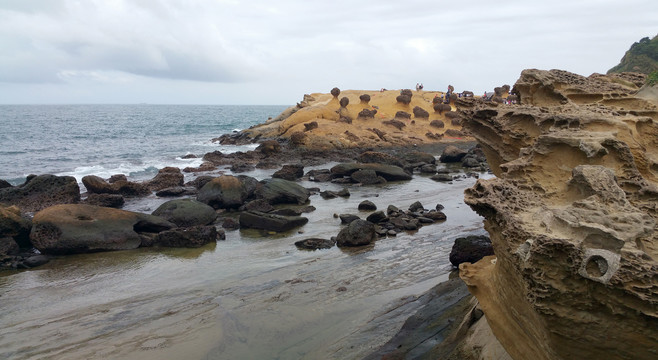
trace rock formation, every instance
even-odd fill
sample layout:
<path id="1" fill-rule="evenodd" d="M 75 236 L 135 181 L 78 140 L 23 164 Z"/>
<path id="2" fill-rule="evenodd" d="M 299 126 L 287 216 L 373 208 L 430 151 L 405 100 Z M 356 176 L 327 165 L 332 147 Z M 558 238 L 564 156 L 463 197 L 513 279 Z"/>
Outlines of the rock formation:
<path id="1" fill-rule="evenodd" d="M 658 214 L 658 106 L 635 96 L 640 87 L 624 78 L 636 78 L 636 74 L 609 76 L 596 74 L 586 77 L 562 71 L 524 70 L 513 88 L 522 105 L 502 105 L 470 99 L 458 101 L 466 128 L 480 143 L 496 178 L 478 181 L 465 195 L 466 203 L 485 218 L 485 227 L 491 238 L 496 256 L 488 256 L 474 264 L 460 264 L 460 275 L 480 303 L 493 332 L 514 359 L 655 359 L 658 340 L 658 234 L 656 230 Z"/>

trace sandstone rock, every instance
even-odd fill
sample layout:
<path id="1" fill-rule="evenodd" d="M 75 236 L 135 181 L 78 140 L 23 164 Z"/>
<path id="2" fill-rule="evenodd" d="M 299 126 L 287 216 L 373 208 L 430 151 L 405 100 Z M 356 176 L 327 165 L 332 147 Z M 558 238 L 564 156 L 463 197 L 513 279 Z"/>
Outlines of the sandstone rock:
<path id="1" fill-rule="evenodd" d="M 213 208 L 201 202 L 190 199 L 178 199 L 166 202 L 159 206 L 152 214 L 160 217 L 180 227 L 188 228 L 189 227 L 211 224 L 217 218 L 217 214 Z"/>
<path id="2" fill-rule="evenodd" d="M 9 205 L 17 205 L 22 211 L 29 212 L 34 212 L 56 204 L 70 204 L 79 202 L 80 198 L 80 191 L 76 178 L 69 176 L 40 175 L 29 177 L 25 183 L 19 186 L 0 188 L 0 202 Z"/>
<path id="3" fill-rule="evenodd" d="M 32 246 L 29 239 L 29 235 L 32 224 L 30 219 L 22 215 L 20 209 L 16 206 L 5 207 L 0 205 L 0 238 L 8 237 L 12 239 L 22 248 L 28 248 Z"/>
<path id="4" fill-rule="evenodd" d="M 99 177 L 94 175 L 89 175 L 82 178 L 82 182 L 89 193 L 104 194 L 118 194 L 127 197 L 135 197 L 148 195 L 152 192 L 146 185 L 121 179 L 110 183 Z"/>
<path id="5" fill-rule="evenodd" d="M 322 239 L 318 238 L 309 238 L 295 242 L 295 244 L 298 248 L 310 250 L 325 249 L 332 248 L 335 244 L 335 240 Z"/>
<path id="6" fill-rule="evenodd" d="M 469 235 L 469 236 L 457 238 L 454 243 L 450 254 L 449 259 L 452 265 L 458 267 L 460 264 L 465 262 L 474 263 L 486 256 L 494 255 L 494 251 L 490 240 L 487 236 L 479 235 Z"/>
<path id="7" fill-rule="evenodd" d="M 279 143 L 275 140 L 267 140 L 260 143 L 260 145 L 254 150 L 261 153 L 267 156 L 278 153 L 281 151 L 281 147 Z"/>
<path id="8" fill-rule="evenodd" d="M 45 254 L 66 254 L 133 249 L 139 247 L 141 243 L 139 233 L 144 232 L 155 233 L 173 228 L 175 225 L 159 217 L 116 209 L 80 204 L 68 204 L 66 205 L 56 205 L 43 210 L 35 214 L 30 239 L 35 248 Z"/>
<path id="9" fill-rule="evenodd" d="M 486 257 L 474 264 L 460 264 L 460 274 L 480 303 L 493 332 L 513 358 L 551 359 L 653 359 L 656 355 L 649 345 L 658 342 L 658 316 L 656 309 L 658 294 L 658 235 L 656 231 L 658 188 L 656 173 L 656 148 L 653 144 L 658 133 L 656 104 L 636 97 L 636 88 L 602 75 L 586 77 L 562 71 L 525 70 L 513 88 L 523 104 L 509 108 L 483 103 L 464 109 L 464 125 L 482 145 L 495 178 L 479 181 L 465 193 L 466 203 L 485 218 L 485 227 L 491 238 L 496 257 Z"/>
<path id="10" fill-rule="evenodd" d="M 200 189 L 196 200 L 211 206 L 216 209 L 237 209 L 244 203 L 248 196 L 248 192 L 243 183 L 239 178 L 228 175 L 224 175 L 214 178 Z"/>
<path id="11" fill-rule="evenodd" d="M 157 234 L 154 239 L 152 245 L 156 246 L 171 247 L 197 248 L 217 240 L 218 236 L 217 229 L 213 226 L 192 226 L 194 227 L 179 228 L 163 231 Z"/>
<path id="12" fill-rule="evenodd" d="M 284 232 L 304 225 L 308 222 L 308 218 L 297 216 L 284 216 L 272 214 L 261 213 L 261 212 L 250 211 L 248 212 L 244 212 L 240 215 L 239 220 L 241 228 L 249 228 L 260 229 L 269 231 Z"/>
<path id="13" fill-rule="evenodd" d="M 336 237 L 336 243 L 338 247 L 355 246 L 360 246 L 367 245 L 377 240 L 377 237 L 374 224 L 364 220 L 359 219 L 351 222 L 348 226 L 342 229 Z"/>
<path id="14" fill-rule="evenodd" d="M 157 175 L 152 179 L 145 184 L 152 191 L 158 191 L 167 188 L 177 186 L 183 186 L 184 182 L 184 177 L 182 173 L 179 168 L 175 167 L 166 167 L 159 170 Z"/>
<path id="15" fill-rule="evenodd" d="M 300 146 L 304 144 L 307 137 L 307 135 L 302 132 L 299 131 L 294 133 L 290 136 L 290 143 L 295 146 Z"/>
<path id="16" fill-rule="evenodd" d="M 319 125 L 318 125 L 317 121 L 313 121 L 308 123 L 303 124 L 304 126 L 304 131 L 310 131 L 318 128 Z"/>

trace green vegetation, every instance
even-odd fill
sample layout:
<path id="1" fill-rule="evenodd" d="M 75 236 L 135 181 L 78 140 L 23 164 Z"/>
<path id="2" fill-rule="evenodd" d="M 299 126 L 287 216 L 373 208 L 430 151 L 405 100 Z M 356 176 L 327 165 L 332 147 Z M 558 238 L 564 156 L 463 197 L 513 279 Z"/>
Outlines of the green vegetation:
<path id="1" fill-rule="evenodd" d="M 648 74 L 658 71 L 658 35 L 651 39 L 648 37 L 642 38 L 639 42 L 635 42 L 625 54 L 620 63 L 608 71 L 608 74 L 612 73 L 629 72 L 638 72 Z"/>
<path id="2" fill-rule="evenodd" d="M 652 86 L 654 86 L 658 84 L 658 71 L 655 71 L 648 75 L 647 80 L 647 85 Z"/>

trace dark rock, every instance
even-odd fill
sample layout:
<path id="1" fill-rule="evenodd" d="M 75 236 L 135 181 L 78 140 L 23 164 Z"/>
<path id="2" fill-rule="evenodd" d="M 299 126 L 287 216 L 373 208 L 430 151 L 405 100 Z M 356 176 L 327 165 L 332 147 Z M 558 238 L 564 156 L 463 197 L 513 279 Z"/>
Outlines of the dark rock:
<path id="1" fill-rule="evenodd" d="M 152 191 L 156 191 L 171 187 L 178 186 L 183 186 L 184 182 L 184 176 L 179 168 L 175 167 L 166 167 L 159 170 L 158 174 L 152 179 L 145 184 Z"/>
<path id="2" fill-rule="evenodd" d="M 11 237 L 6 236 L 8 237 L 0 237 L 0 258 L 1 258 L 6 255 L 15 255 L 19 253 L 20 249 L 18 245 L 15 240 Z"/>
<path id="3" fill-rule="evenodd" d="M 467 134 L 462 131 L 457 130 L 453 129 L 447 129 L 444 134 L 446 136 L 458 138 L 462 138 L 467 136 Z"/>
<path id="4" fill-rule="evenodd" d="M 429 224 L 434 223 L 434 221 L 433 219 L 421 216 L 416 219 L 422 224 Z"/>
<path id="5" fill-rule="evenodd" d="M 377 210 L 377 207 L 372 201 L 368 200 L 364 200 L 358 205 L 358 209 L 360 210 L 367 211 L 372 211 Z"/>
<path id="6" fill-rule="evenodd" d="M 481 259 L 482 257 L 495 254 L 490 240 L 487 236 L 481 235 L 471 235 L 466 237 L 457 238 L 454 243 L 450 254 L 449 259 L 453 266 L 459 267 L 459 264 L 466 262 L 474 263 Z"/>
<path id="7" fill-rule="evenodd" d="M 350 177 L 354 182 L 359 183 L 365 185 L 382 184 L 387 182 L 383 177 L 377 175 L 376 171 L 369 169 L 363 170 L 358 170 L 352 173 Z"/>
<path id="8" fill-rule="evenodd" d="M 411 89 L 402 89 L 400 92 L 401 95 L 403 95 L 407 96 L 411 98 L 413 95 L 413 93 Z"/>
<path id="9" fill-rule="evenodd" d="M 430 211 L 423 214 L 423 218 L 424 217 L 428 218 L 434 221 L 445 221 L 447 218 L 446 214 L 441 211 L 435 210 L 430 210 Z"/>
<path id="10" fill-rule="evenodd" d="M 203 162 L 200 166 L 196 167 L 187 167 L 182 170 L 183 172 L 187 173 L 208 172 L 216 170 L 217 168 L 213 163 L 209 162 Z"/>
<path id="11" fill-rule="evenodd" d="M 43 210 L 34 215 L 30 239 L 35 248 L 45 254 L 67 254 L 103 251 L 134 249 L 141 245 L 141 238 L 138 233 L 145 232 L 154 233 L 175 228 L 174 224 L 156 216 L 110 208 L 79 204 L 69 204 L 65 205 L 56 205 Z"/>
<path id="12" fill-rule="evenodd" d="M 365 219 L 369 222 L 376 224 L 386 220 L 387 218 L 386 213 L 385 215 L 383 211 L 376 211 L 370 215 Z"/>
<path id="13" fill-rule="evenodd" d="M 113 174 L 115 175 L 111 175 L 111 176 L 108 180 L 109 183 L 112 184 L 118 181 L 125 181 L 127 182 L 128 180 L 125 174 Z"/>
<path id="14" fill-rule="evenodd" d="M 333 97 L 334 95 L 334 98 L 337 98 L 340 94 L 340 89 L 336 87 L 334 87 L 330 92 Z"/>
<path id="15" fill-rule="evenodd" d="M 183 156 L 182 155 L 181 159 L 193 159 L 198 158 L 198 156 L 194 154 L 187 154 Z"/>
<path id="16" fill-rule="evenodd" d="M 375 118 L 373 117 L 377 114 L 377 110 L 375 109 L 363 109 L 358 113 L 358 117 L 361 118 Z"/>
<path id="17" fill-rule="evenodd" d="M 462 166 L 465 167 L 473 168 L 480 167 L 481 163 L 476 159 L 472 157 L 464 157 L 466 158 L 462 159 Z"/>
<path id="18" fill-rule="evenodd" d="M 452 111 L 451 110 L 451 106 L 447 104 L 439 103 L 438 104 L 434 104 L 433 107 L 434 111 L 440 113 L 438 114 L 442 114 L 444 112 Z"/>
<path id="19" fill-rule="evenodd" d="M 407 162 L 412 163 L 416 163 L 435 164 L 436 162 L 436 158 L 432 154 L 424 152 L 416 151 L 410 151 L 412 152 L 405 153 L 404 158 Z"/>
<path id="20" fill-rule="evenodd" d="M 214 177 L 207 175 L 203 175 L 205 176 L 200 176 L 195 179 L 194 180 L 187 183 L 186 185 L 193 186 L 197 189 L 201 189 L 204 185 L 211 181 Z"/>
<path id="21" fill-rule="evenodd" d="M 123 196 L 119 194 L 102 194 L 90 193 L 87 197 L 84 202 L 89 205 L 93 205 L 105 207 L 120 208 L 124 205 L 125 201 Z"/>
<path id="22" fill-rule="evenodd" d="M 444 128 L 445 126 L 444 122 L 440 120 L 433 120 L 430 122 L 430 126 L 438 128 Z"/>
<path id="23" fill-rule="evenodd" d="M 396 97 L 396 101 L 403 104 L 408 105 L 409 105 L 411 101 L 411 97 L 406 95 L 399 95 Z"/>
<path id="24" fill-rule="evenodd" d="M 45 255 L 33 255 L 24 259 L 22 263 L 27 267 L 32 268 L 40 266 L 45 264 L 49 262 L 51 258 Z"/>
<path id="25" fill-rule="evenodd" d="M 384 164 L 396 166 L 403 168 L 404 164 L 403 160 L 396 156 L 391 155 L 386 153 L 373 151 L 367 151 L 362 153 L 358 156 L 356 160 L 361 163 L 371 163 Z"/>
<path id="26" fill-rule="evenodd" d="M 313 250 L 322 249 L 329 249 L 335 245 L 335 240 L 322 239 L 318 238 L 309 238 L 295 242 L 295 244 L 298 248 L 303 249 Z"/>
<path id="27" fill-rule="evenodd" d="M 172 197 L 188 195 L 196 195 L 198 191 L 195 187 L 185 187 L 178 186 L 166 188 L 156 192 L 156 196 L 161 197 Z"/>
<path id="28" fill-rule="evenodd" d="M 309 171 L 306 175 L 309 179 L 311 181 L 322 182 L 326 182 L 331 180 L 335 177 L 334 176 L 330 171 L 329 169 L 322 169 L 318 170 L 313 170 Z"/>
<path id="29" fill-rule="evenodd" d="M 400 212 L 400 209 L 393 205 L 388 205 L 387 210 L 387 215 L 391 216 L 389 215 L 395 214 Z"/>
<path id="30" fill-rule="evenodd" d="M 160 217 L 181 227 L 189 227 L 210 224 L 216 220 L 217 214 L 213 208 L 201 202 L 191 199 L 179 199 L 166 202 L 159 206 L 152 214 Z"/>
<path id="31" fill-rule="evenodd" d="M 239 223 L 236 219 L 228 217 L 226 218 L 224 218 L 222 222 L 222 226 L 224 229 L 231 230 L 236 230 L 240 228 L 240 224 Z"/>
<path id="32" fill-rule="evenodd" d="M 341 221 L 341 224 L 348 224 L 352 222 L 353 221 L 358 220 L 361 218 L 356 215 L 350 214 L 340 214 L 339 217 Z"/>
<path id="33" fill-rule="evenodd" d="M 252 171 L 256 168 L 252 164 L 241 161 L 236 161 L 230 166 L 230 171 L 234 173 L 239 173 Z"/>
<path id="34" fill-rule="evenodd" d="M 373 242 L 377 239 L 377 235 L 375 231 L 375 226 L 370 222 L 360 219 L 351 222 L 348 226 L 342 229 L 336 237 L 336 242 L 339 247 L 350 246 L 360 246 L 367 245 Z"/>
<path id="35" fill-rule="evenodd" d="M 103 179 L 94 175 L 89 175 L 82 178 L 82 182 L 89 193 L 106 194 L 119 194 L 128 197 L 135 197 L 144 196 L 150 194 L 151 192 L 147 186 L 143 184 L 122 180 L 117 180 L 112 183 L 108 183 Z"/>
<path id="36" fill-rule="evenodd" d="M 402 128 L 406 126 L 404 123 L 398 120 L 392 119 L 394 120 L 387 120 L 382 122 L 383 124 L 392 126 L 398 129 L 398 130 L 402 130 Z"/>
<path id="37" fill-rule="evenodd" d="M 410 205 L 409 210 L 409 211 L 414 212 L 416 212 L 420 210 L 424 210 L 424 208 L 421 202 L 419 201 L 417 201 Z"/>
<path id="38" fill-rule="evenodd" d="M 17 206 L 12 206 L 6 207 L 0 205 L 0 238 L 8 237 L 13 239 L 17 243 L 20 248 L 28 248 L 32 246 L 29 237 L 30 231 L 32 227 L 32 223 L 31 220 L 23 215 Z"/>
<path id="39" fill-rule="evenodd" d="M 314 206 L 310 205 L 303 207 L 300 209 L 302 213 L 309 213 L 314 211 L 317 209 Z"/>
<path id="40" fill-rule="evenodd" d="M 440 211 L 444 209 L 445 207 L 441 204 L 437 204 L 435 208 L 438 211 Z"/>
<path id="41" fill-rule="evenodd" d="M 371 100 L 371 96 L 367 94 L 363 94 L 359 96 L 359 98 L 361 102 L 366 104 Z"/>
<path id="42" fill-rule="evenodd" d="M 290 144 L 294 146 L 300 146 L 304 144 L 307 137 L 305 133 L 298 131 L 291 134 L 290 139 Z"/>
<path id="43" fill-rule="evenodd" d="M 279 178 L 291 181 L 294 181 L 303 177 L 304 175 L 304 166 L 300 164 L 286 164 L 288 165 L 283 165 L 283 167 L 272 175 L 273 178 Z"/>
<path id="44" fill-rule="evenodd" d="M 429 112 L 418 106 L 417 106 L 413 108 L 413 113 L 415 118 L 418 118 L 429 119 Z"/>
<path id="45" fill-rule="evenodd" d="M 443 163 L 460 162 L 464 157 L 467 153 L 467 151 L 456 147 L 452 145 L 448 145 L 444 150 L 439 159 Z"/>
<path id="46" fill-rule="evenodd" d="M 395 119 L 404 119 L 406 120 L 411 119 L 411 114 L 408 113 L 404 111 L 397 111 L 395 115 Z"/>
<path id="47" fill-rule="evenodd" d="M 304 132 L 310 131 L 315 129 L 318 128 L 319 125 L 318 125 L 317 121 L 313 121 L 311 122 L 302 124 L 304 125 Z"/>
<path id="48" fill-rule="evenodd" d="M 213 179 L 202 187 L 197 194 L 197 200 L 210 206 L 216 209 L 237 209 L 244 203 L 247 198 L 248 194 L 246 187 L 240 179 L 236 177 L 228 175 L 224 175 Z"/>
<path id="49" fill-rule="evenodd" d="M 265 140 L 254 150 L 261 153 L 267 156 L 282 152 L 281 151 L 281 147 L 279 143 L 275 140 Z"/>
<path id="50" fill-rule="evenodd" d="M 267 200 L 263 199 L 257 199 L 248 202 L 241 207 L 240 208 L 241 211 L 257 211 L 265 213 L 268 213 L 274 210 L 274 208 Z"/>
<path id="51" fill-rule="evenodd" d="M 8 182 L 2 179 L 0 179 L 0 189 L 12 187 L 12 185 Z"/>
<path id="52" fill-rule="evenodd" d="M 435 174 L 437 169 L 435 165 L 430 164 L 426 164 L 420 167 L 420 172 L 426 174 Z"/>
<path id="53" fill-rule="evenodd" d="M 296 216 L 285 216 L 255 212 L 245 212 L 240 215 L 239 220 L 241 228 L 250 228 L 261 229 L 269 231 L 283 232 L 302 226 L 308 222 L 308 218 Z"/>
<path id="54" fill-rule="evenodd" d="M 216 228 L 217 235 L 217 239 L 220 240 L 226 240 L 226 234 L 224 229 L 218 229 Z"/>
<path id="55" fill-rule="evenodd" d="M 333 191 L 328 191 L 330 190 L 320 192 L 321 197 L 323 197 L 323 199 L 332 199 L 338 197 L 348 197 L 352 194 L 350 194 L 348 189 L 344 188 L 343 189 L 337 192 Z"/>
<path id="56" fill-rule="evenodd" d="M 19 186 L 0 188 L 0 202 L 9 205 L 17 205 L 22 211 L 29 212 L 34 212 L 56 204 L 65 204 L 78 203 L 80 199 L 80 191 L 76 178 L 69 176 L 41 175 L 29 177 L 25 184 Z"/>
<path id="57" fill-rule="evenodd" d="M 161 232 L 156 235 L 153 241 L 153 245 L 157 246 L 170 247 L 198 248 L 208 243 L 216 241 L 218 236 L 216 228 L 213 226 L 192 226 L 194 227 L 178 228 Z"/>
<path id="58" fill-rule="evenodd" d="M 349 103 L 349 98 L 345 97 L 341 98 L 339 103 L 341 107 L 345 108 Z"/>
<path id="59" fill-rule="evenodd" d="M 308 200 L 310 193 L 308 190 L 294 182 L 282 179 L 273 178 L 261 181 L 262 186 L 255 191 L 255 195 L 266 200 L 271 204 L 305 204 Z"/>
<path id="60" fill-rule="evenodd" d="M 374 170 L 377 174 L 377 175 L 382 177 L 388 181 L 411 180 L 412 176 L 401 168 L 396 166 L 383 164 L 374 164 L 352 163 L 342 163 L 331 168 L 331 173 L 341 176 L 351 176 L 351 174 L 359 170 Z"/>
<path id="61" fill-rule="evenodd" d="M 353 120 L 350 116 L 345 115 L 341 115 L 338 121 L 339 122 L 344 122 L 342 123 L 352 124 Z"/>

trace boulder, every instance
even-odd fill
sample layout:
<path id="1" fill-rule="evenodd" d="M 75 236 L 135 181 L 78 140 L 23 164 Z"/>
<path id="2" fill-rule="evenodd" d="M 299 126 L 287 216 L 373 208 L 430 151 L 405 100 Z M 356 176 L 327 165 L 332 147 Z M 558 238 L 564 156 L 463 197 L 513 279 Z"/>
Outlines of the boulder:
<path id="1" fill-rule="evenodd" d="M 341 224 L 348 224 L 352 222 L 353 221 L 358 220 L 361 218 L 356 215 L 350 214 L 340 214 L 339 217 L 341 221 Z"/>
<path id="2" fill-rule="evenodd" d="M 359 98 L 362 104 L 368 104 L 371 99 L 371 96 L 367 94 L 363 94 L 359 96 Z"/>
<path id="3" fill-rule="evenodd" d="M 407 95 L 399 95 L 396 97 L 396 101 L 405 105 L 409 105 L 411 101 L 411 97 Z"/>
<path id="4" fill-rule="evenodd" d="M 381 222 L 387 220 L 387 218 L 386 214 L 382 211 L 375 211 L 366 218 L 367 221 L 376 224 Z"/>
<path id="5" fill-rule="evenodd" d="M 336 87 L 335 87 L 333 88 L 332 88 L 330 92 L 333 97 L 337 99 L 337 98 L 340 94 L 340 89 Z"/>
<path id="6" fill-rule="evenodd" d="M 349 103 L 349 98 L 345 97 L 341 98 L 339 103 L 342 108 L 346 108 Z"/>
<path id="7" fill-rule="evenodd" d="M 358 113 L 358 117 L 366 119 L 367 118 L 374 118 L 374 117 L 377 113 L 377 109 L 363 109 Z"/>
<path id="8" fill-rule="evenodd" d="M 412 151 L 404 154 L 404 160 L 410 163 L 416 163 L 435 164 L 436 160 L 435 156 L 429 153 L 417 151 Z"/>
<path id="9" fill-rule="evenodd" d="M 217 219 L 217 214 L 213 208 L 206 204 L 192 199 L 178 199 L 166 202 L 159 206 L 152 214 L 153 215 L 158 216 L 180 227 L 188 227 L 212 224 Z"/>
<path id="10" fill-rule="evenodd" d="M 198 194 L 196 187 L 189 186 L 191 187 L 174 186 L 176 187 L 170 187 L 160 190 L 156 192 L 156 196 L 161 197 L 167 197 L 186 196 L 184 195 L 190 196 Z"/>
<path id="11" fill-rule="evenodd" d="M 440 162 L 444 163 L 461 162 L 462 158 L 468 153 L 464 150 L 452 145 L 448 145 L 444 150 L 439 159 Z"/>
<path id="12" fill-rule="evenodd" d="M 433 120 L 430 122 L 430 126 L 438 128 L 444 128 L 445 126 L 444 122 L 440 120 Z"/>
<path id="13" fill-rule="evenodd" d="M 265 199 L 271 204 L 305 204 L 308 200 L 310 193 L 308 190 L 294 182 L 282 179 L 273 178 L 261 181 L 262 186 L 254 193 L 257 197 Z"/>
<path id="14" fill-rule="evenodd" d="M 279 178 L 291 181 L 294 181 L 303 177 L 304 175 L 304 166 L 300 164 L 286 164 L 279 170 L 275 172 L 272 176 L 274 178 Z"/>
<path id="15" fill-rule="evenodd" d="M 1 188 L 0 191 L 0 202 L 9 205 L 17 205 L 22 211 L 29 212 L 35 212 L 56 204 L 67 204 L 78 203 L 80 199 L 80 190 L 76 178 L 69 176 L 40 175 L 38 176 L 30 176 L 24 184 L 18 186 Z"/>
<path id="16" fill-rule="evenodd" d="M 244 211 L 257 211 L 265 213 L 268 213 L 274 210 L 274 208 L 267 200 L 263 199 L 257 199 L 248 202 L 242 206 L 239 210 Z"/>
<path id="17" fill-rule="evenodd" d="M 401 168 L 397 166 L 382 164 L 376 164 L 370 163 L 366 164 L 362 163 L 341 163 L 331 168 L 330 170 L 333 174 L 341 176 L 351 176 L 351 174 L 359 170 L 371 170 L 375 171 L 377 175 L 382 177 L 388 181 L 411 180 L 412 176 Z"/>
<path id="18" fill-rule="evenodd" d="M 197 248 L 212 242 L 216 242 L 218 235 L 217 229 L 213 226 L 192 226 L 194 227 L 179 228 L 163 231 L 159 233 L 154 237 L 152 245 L 156 246 L 171 247 Z"/>
<path id="19" fill-rule="evenodd" d="M 246 187 L 239 178 L 229 175 L 223 175 L 219 177 L 214 178 L 203 186 L 199 191 L 197 195 L 197 200 L 210 206 L 216 209 L 237 209 L 244 203 L 247 198 L 248 194 Z"/>
<path id="20" fill-rule="evenodd" d="M 31 220 L 28 218 L 22 215 L 20 209 L 16 206 L 10 206 L 6 207 L 0 205 L 0 238 L 8 237 L 13 239 L 21 248 L 28 248 L 32 246 L 29 239 L 29 235 L 32 225 Z"/>
<path id="21" fill-rule="evenodd" d="M 309 238 L 295 242 L 296 246 L 301 249 L 313 250 L 322 249 L 329 249 L 335 245 L 335 240 L 322 239 L 318 238 Z"/>
<path id="22" fill-rule="evenodd" d="M 449 174 L 442 173 L 438 173 L 438 174 L 431 176 L 430 179 L 441 182 L 449 182 L 453 180 L 453 176 Z"/>
<path id="23" fill-rule="evenodd" d="M 89 193 L 104 194 L 119 194 L 128 197 L 135 197 L 148 195 L 152 192 L 146 185 L 121 179 L 110 183 L 99 177 L 94 175 L 89 175 L 82 178 L 82 182 Z"/>
<path id="24" fill-rule="evenodd" d="M 402 168 L 404 164 L 403 160 L 396 156 L 381 152 L 371 151 L 367 151 L 360 154 L 356 159 L 359 163 L 373 163 L 393 165 Z"/>
<path id="25" fill-rule="evenodd" d="M 415 118 L 419 118 L 428 119 L 429 117 L 429 112 L 418 106 L 415 106 L 413 109 L 413 113 Z"/>
<path id="26" fill-rule="evenodd" d="M 350 177 L 354 182 L 363 184 L 364 185 L 369 185 L 386 183 L 386 180 L 382 177 L 377 175 L 376 171 L 369 169 L 363 170 L 358 170 L 352 173 Z"/>
<path id="27" fill-rule="evenodd" d="M 267 140 L 260 143 L 260 145 L 254 151 L 259 152 L 267 156 L 275 154 L 280 152 L 281 151 L 281 147 L 279 143 L 275 140 Z"/>
<path id="28" fill-rule="evenodd" d="M 241 213 L 239 219 L 241 228 L 249 228 L 260 229 L 269 231 L 284 232 L 304 225 L 308 222 L 308 218 L 299 216 L 284 216 L 253 211 L 249 211 Z"/>
<path id="29" fill-rule="evenodd" d="M 179 168 L 175 167 L 166 167 L 159 170 L 157 175 L 152 179 L 147 182 L 146 185 L 151 191 L 158 191 L 167 188 L 177 186 L 183 186 L 184 182 L 184 176 Z"/>
<path id="30" fill-rule="evenodd" d="M 413 212 L 417 212 L 425 209 L 420 201 L 416 201 L 409 206 L 409 211 Z"/>
<path id="31" fill-rule="evenodd" d="M 377 207 L 372 201 L 368 200 L 364 200 L 358 205 L 358 209 L 364 211 L 372 211 L 377 210 Z"/>
<path id="32" fill-rule="evenodd" d="M 426 174 L 435 174 L 437 170 L 436 166 L 432 164 L 426 164 L 420 167 L 420 172 Z"/>
<path id="33" fill-rule="evenodd" d="M 10 255 L 15 255 L 19 253 L 20 249 L 18 245 L 15 240 L 11 237 L 0 237 L 0 260 L 3 256 Z"/>
<path id="34" fill-rule="evenodd" d="M 339 247 L 360 246 L 367 245 L 373 242 L 377 239 L 377 235 L 375 231 L 375 225 L 368 221 L 359 219 L 352 222 L 340 231 L 336 238 L 336 242 Z"/>
<path id="35" fill-rule="evenodd" d="M 457 238 L 454 243 L 449 258 L 451 264 L 456 267 L 459 267 L 459 264 L 466 262 L 473 263 L 477 262 L 485 256 L 494 255 L 494 252 L 491 241 L 487 236 L 481 235 L 469 235 L 469 236 Z"/>
<path id="36" fill-rule="evenodd" d="M 119 194 L 108 194 L 106 193 L 102 194 L 90 193 L 87 197 L 84 202 L 85 204 L 105 207 L 120 208 L 124 205 L 125 201 L 123 196 Z"/>
<path id="37" fill-rule="evenodd" d="M 68 204 L 66 205 L 56 205 L 43 210 L 34 215 L 30 239 L 35 248 L 43 253 L 52 254 L 66 254 L 133 249 L 139 247 L 141 243 L 140 233 L 154 233 L 175 228 L 174 224 L 156 216 L 110 208 L 81 204 Z"/>

